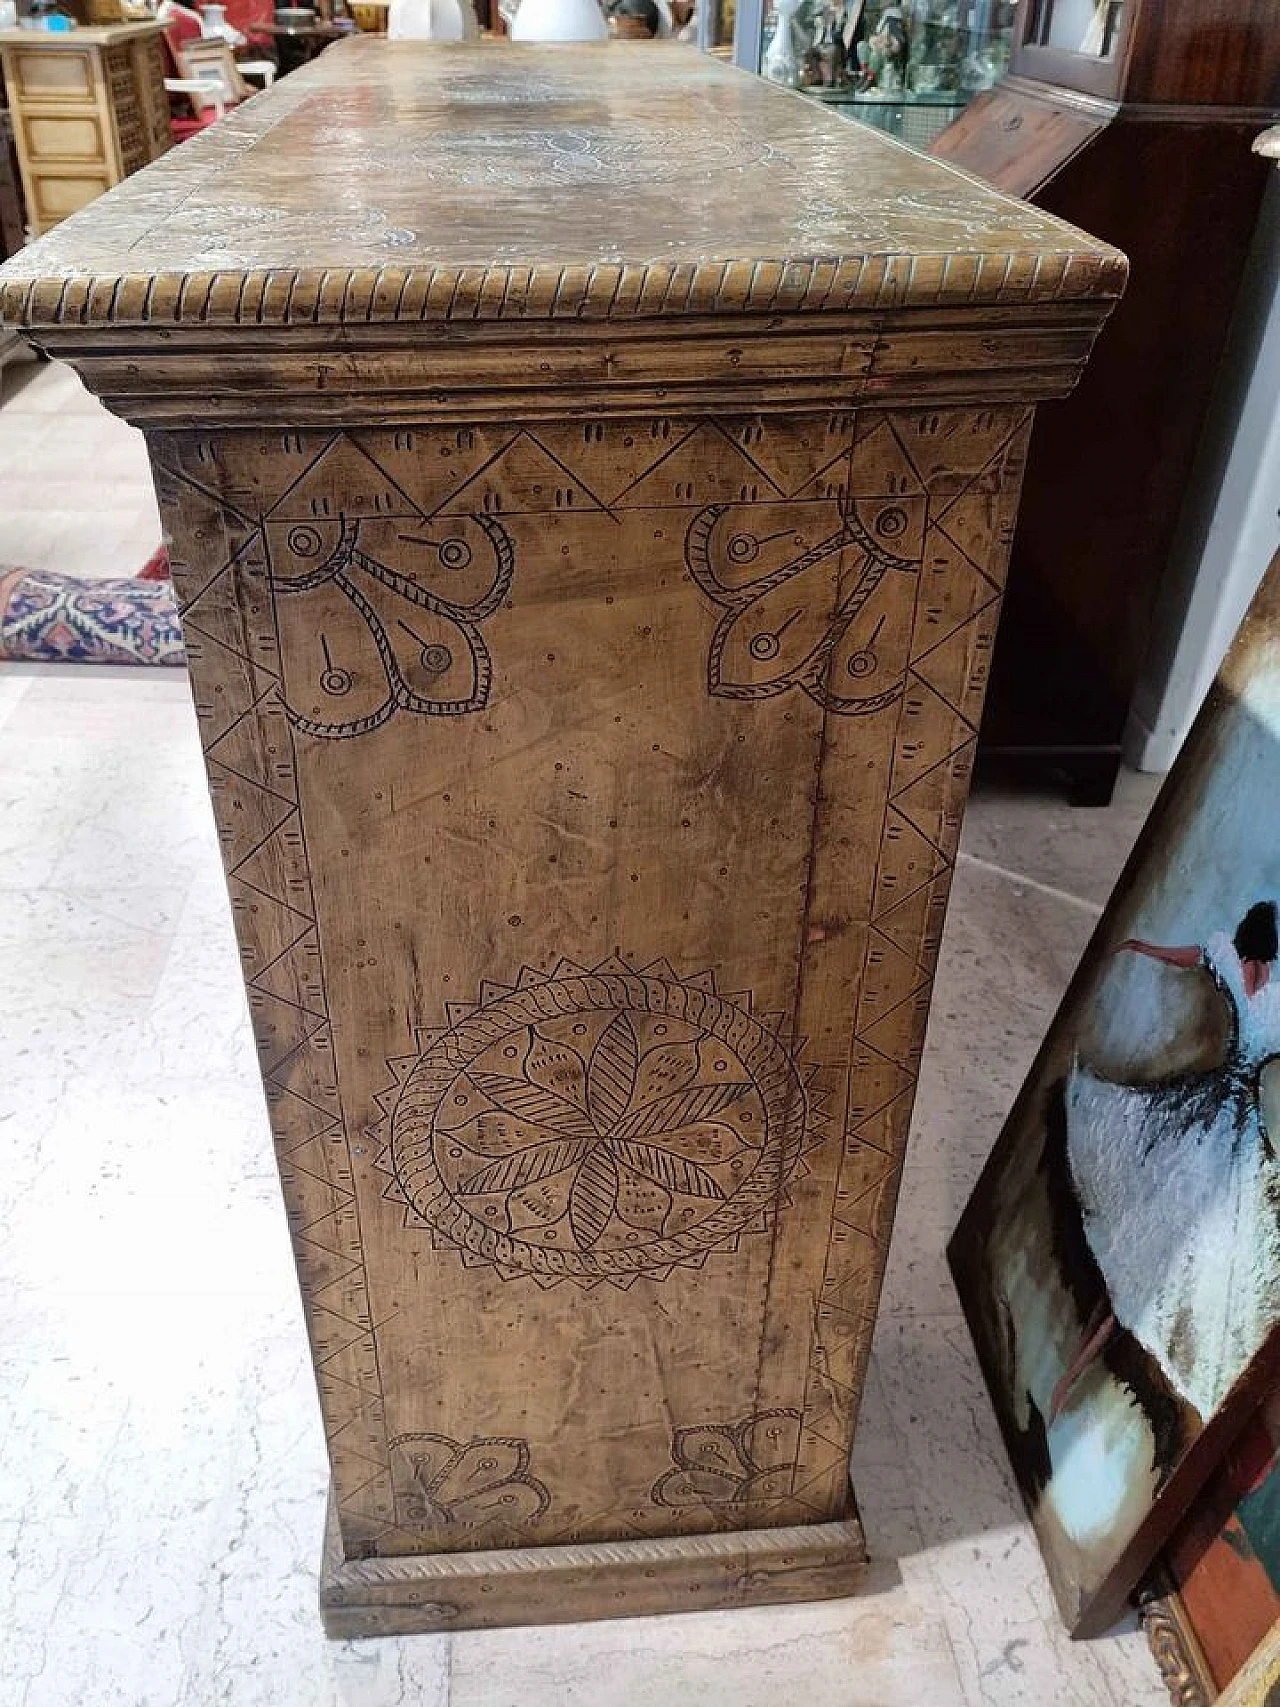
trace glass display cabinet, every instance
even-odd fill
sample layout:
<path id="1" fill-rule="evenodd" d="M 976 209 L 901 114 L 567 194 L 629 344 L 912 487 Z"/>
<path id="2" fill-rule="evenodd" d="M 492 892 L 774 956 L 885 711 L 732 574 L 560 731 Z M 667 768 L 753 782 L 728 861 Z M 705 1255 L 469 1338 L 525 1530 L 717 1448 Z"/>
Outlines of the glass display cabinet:
<path id="1" fill-rule="evenodd" d="M 1008 68 L 1017 0 L 906 0 L 902 3 L 868 0 L 742 0 L 738 7 L 734 57 L 739 64 L 779 83 L 800 89 L 919 148 L 926 147 L 978 92 L 992 88 Z"/>

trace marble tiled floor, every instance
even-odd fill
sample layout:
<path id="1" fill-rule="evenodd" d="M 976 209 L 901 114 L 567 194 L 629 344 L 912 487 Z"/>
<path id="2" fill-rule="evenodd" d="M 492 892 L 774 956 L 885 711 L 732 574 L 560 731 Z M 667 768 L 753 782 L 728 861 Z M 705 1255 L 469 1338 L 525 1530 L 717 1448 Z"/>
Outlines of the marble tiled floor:
<path id="1" fill-rule="evenodd" d="M 0 1707 L 662 1707 L 689 1699 L 710 1707 L 981 1707 L 1160 1707 L 1166 1699 L 1138 1634 L 1073 1645 L 1063 1634 L 1007 1469 L 941 1257 L 943 1243 L 1155 790 L 1132 777 L 1109 812 L 1073 812 L 1052 801 L 982 794 L 970 811 L 937 987 L 930 1041 L 854 1473 L 876 1562 L 870 1592 L 853 1601 L 604 1624 L 334 1645 L 322 1639 L 313 1602 L 326 1477 L 320 1429 L 186 682 L 181 673 L 0 667 L 0 1380 Z M 137 567 L 157 539 L 139 440 L 86 399 L 68 373 L 12 374 L 0 415 L 0 558 L 123 574 Z"/>
<path id="2" fill-rule="evenodd" d="M 105 412 L 67 367 L 14 361 L 0 372 L 0 563 L 86 574 L 135 574 L 159 542 L 160 525 L 141 434 Z"/>

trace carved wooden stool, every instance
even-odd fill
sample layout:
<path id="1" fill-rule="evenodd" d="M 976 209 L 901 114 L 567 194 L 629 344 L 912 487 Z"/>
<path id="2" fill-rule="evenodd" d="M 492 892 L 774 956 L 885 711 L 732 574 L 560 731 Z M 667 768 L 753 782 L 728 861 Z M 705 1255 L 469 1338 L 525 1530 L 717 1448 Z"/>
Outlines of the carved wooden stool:
<path id="1" fill-rule="evenodd" d="M 1 276 L 5 312 L 148 434 L 181 599 L 194 688 L 312 1342 L 334 1476 L 324 1618 L 336 1635 L 601 1616 L 843 1594 L 865 1555 L 847 1470 L 1033 404 L 1070 388 L 1125 274 L 1116 252 L 879 137 L 689 50 L 431 46 L 365 38 L 328 53 L 12 261 Z"/>

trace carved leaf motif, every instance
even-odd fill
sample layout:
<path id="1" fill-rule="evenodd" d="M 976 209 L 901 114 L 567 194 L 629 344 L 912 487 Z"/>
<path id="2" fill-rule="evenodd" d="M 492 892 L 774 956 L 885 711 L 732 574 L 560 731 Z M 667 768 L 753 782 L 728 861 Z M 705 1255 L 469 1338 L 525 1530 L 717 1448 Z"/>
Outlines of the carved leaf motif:
<path id="1" fill-rule="evenodd" d="M 526 1440 L 508 1437 L 479 1437 L 463 1443 L 444 1436 L 422 1433 L 402 1436 L 390 1443 L 397 1453 L 396 1470 L 409 1466 L 413 1491 L 406 1489 L 396 1499 L 400 1516 L 410 1522 L 452 1526 L 467 1532 L 485 1532 L 497 1539 L 513 1536 L 546 1513 L 550 1505 L 549 1489 L 530 1472 L 530 1452 Z"/>
<path id="2" fill-rule="evenodd" d="M 421 1433 L 403 1439 L 399 1444 L 412 1468 L 413 1478 L 423 1492 L 430 1493 L 436 1480 L 445 1474 L 457 1451 L 456 1443 L 447 1437 L 430 1433 Z"/>
<path id="3" fill-rule="evenodd" d="M 780 1467 L 791 1468 L 795 1463 L 800 1451 L 801 1418 L 797 1412 L 778 1408 L 744 1420 L 737 1432 L 739 1451 L 745 1463 L 758 1473 L 772 1472 Z"/>
<path id="4" fill-rule="evenodd" d="M 656 1234 L 661 1231 L 672 1206 L 672 1195 L 661 1185 L 622 1165 L 619 1169 L 619 1189 L 616 1212 L 619 1219 L 635 1229 Z"/>
<path id="5" fill-rule="evenodd" d="M 363 621 L 353 620 L 353 606 L 339 586 L 327 581 L 307 592 L 308 622 L 285 625 L 280 652 L 285 690 L 290 710 L 314 726 L 345 731 L 377 726 L 393 714 L 395 705 L 387 658 L 381 652 L 375 632 Z"/>
<path id="6" fill-rule="evenodd" d="M 542 1515 L 549 1505 L 549 1497 L 540 1483 L 516 1480 L 455 1502 L 447 1509 L 447 1520 L 467 1532 L 517 1532 Z"/>
<path id="7" fill-rule="evenodd" d="M 658 1504 L 670 1507 L 726 1503 L 734 1500 L 740 1485 L 732 1476 L 711 1470 L 693 1470 L 678 1468 L 666 1472 L 653 1487 L 652 1496 Z"/>
<path id="8" fill-rule="evenodd" d="M 586 1094 L 587 1068 L 582 1056 L 570 1044 L 546 1039 L 536 1030 L 532 1036 L 523 1065 L 524 1074 L 529 1081 L 564 1099 L 586 1114 L 587 1108 Z"/>
<path id="9" fill-rule="evenodd" d="M 738 1101 L 749 1093 L 753 1086 L 748 1082 L 729 1082 L 706 1086 L 695 1085 L 655 1100 L 631 1112 L 618 1123 L 613 1136 L 619 1140 L 648 1137 L 703 1120 Z"/>
<path id="10" fill-rule="evenodd" d="M 696 1042 L 690 1041 L 655 1046 L 644 1053 L 638 1064 L 632 1102 L 633 1109 L 688 1086 L 697 1076 L 700 1069 Z"/>
<path id="11" fill-rule="evenodd" d="M 581 1249 L 588 1250 L 595 1245 L 613 1213 L 617 1201 L 619 1185 L 617 1166 L 607 1147 L 600 1144 L 587 1158 L 579 1169 L 570 1194 L 569 1207 L 570 1222 L 576 1242 Z"/>
<path id="12" fill-rule="evenodd" d="M 654 1145 L 628 1141 L 615 1141 L 614 1148 L 618 1160 L 636 1172 L 670 1190 L 701 1198 L 723 1200 L 725 1193 L 711 1174 L 680 1156 Z"/>
<path id="13" fill-rule="evenodd" d="M 741 1135 L 736 1127 L 723 1122 L 707 1121 L 687 1125 L 663 1132 L 658 1141 L 659 1147 L 702 1167 L 716 1167 L 741 1154 L 745 1147 L 741 1140 Z"/>
<path id="14" fill-rule="evenodd" d="M 568 1139 L 532 1145 L 493 1163 L 460 1180 L 459 1189 L 463 1194 L 471 1194 L 513 1190 L 532 1184 L 579 1162 L 591 1147 L 592 1141 L 587 1139 Z"/>
<path id="15" fill-rule="evenodd" d="M 687 547 L 689 566 L 702 589 L 723 606 L 742 605 L 760 583 L 771 585 L 795 572 L 797 563 L 824 561 L 844 540 L 844 512 L 838 498 L 709 506 L 690 528 Z"/>
<path id="16" fill-rule="evenodd" d="M 539 1085 L 505 1075 L 476 1072 L 473 1076 L 475 1084 L 497 1105 L 521 1119 L 536 1122 L 556 1132 L 569 1136 L 587 1138 L 596 1136 L 595 1130 L 585 1113 L 574 1104 Z"/>
<path id="17" fill-rule="evenodd" d="M 512 1155 L 531 1146 L 545 1143 L 560 1135 L 554 1128 L 518 1117 L 504 1109 L 493 1109 L 473 1116 L 462 1125 L 452 1129 L 468 1149 L 495 1159 Z"/>
<path id="18" fill-rule="evenodd" d="M 357 551 L 372 574 L 382 574 L 402 595 L 449 615 L 477 622 L 494 613 L 511 585 L 513 566 L 511 547 L 504 530 L 486 515 L 464 516 L 455 514 L 429 522 L 398 515 L 362 517 L 356 535 Z"/>
<path id="19" fill-rule="evenodd" d="M 675 1430 L 671 1453 L 676 1464 L 688 1470 L 701 1472 L 712 1471 L 732 1478 L 735 1483 L 740 1483 L 750 1469 L 742 1460 L 739 1447 L 731 1426 L 726 1424 L 705 1424 Z"/>
<path id="20" fill-rule="evenodd" d="M 450 1505 L 462 1498 L 476 1495 L 524 1475 L 528 1471 L 529 1453 L 527 1444 L 521 1440 L 487 1437 L 471 1442 L 457 1452 L 431 1490 L 440 1503 Z"/>
<path id="21" fill-rule="evenodd" d="M 627 1012 L 621 1012 L 611 1021 L 601 1035 L 591 1056 L 587 1077 L 587 1094 L 588 1108 L 598 1130 L 603 1133 L 608 1132 L 627 1110 L 635 1088 L 639 1054 L 635 1031 Z"/>
<path id="22" fill-rule="evenodd" d="M 506 1202 L 508 1230 L 528 1238 L 545 1238 L 547 1243 L 559 1243 L 559 1235 L 572 1228 L 561 1229 L 558 1223 L 567 1220 L 570 1194 L 575 1177 L 574 1171 L 566 1170 L 558 1174 L 548 1176 L 534 1184 L 512 1191 Z"/>
<path id="23" fill-rule="evenodd" d="M 738 614 L 720 626 L 709 665 L 710 685 L 714 693 L 759 695 L 784 691 L 813 659 L 827 639 L 837 606 L 841 554 L 837 548 L 822 559 L 797 568 L 792 577 L 760 594 Z"/>

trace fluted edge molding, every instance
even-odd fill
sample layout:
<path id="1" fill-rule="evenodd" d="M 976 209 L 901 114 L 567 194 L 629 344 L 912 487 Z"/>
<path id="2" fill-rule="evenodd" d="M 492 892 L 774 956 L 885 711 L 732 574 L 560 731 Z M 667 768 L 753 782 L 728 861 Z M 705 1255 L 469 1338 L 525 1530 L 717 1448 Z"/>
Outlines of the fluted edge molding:
<path id="1" fill-rule="evenodd" d="M 391 324 L 471 321 L 626 320 L 720 314 L 822 313 L 914 307 L 972 307 L 1054 302 L 1113 302 L 1123 291 L 1128 267 L 1112 251 L 1110 252 L 947 253 L 849 257 L 750 259 L 703 262 L 653 261 L 642 264 L 441 266 L 235 270 L 10 278 L 0 282 L 0 322 L 25 330 L 82 326 L 277 326 Z"/>

